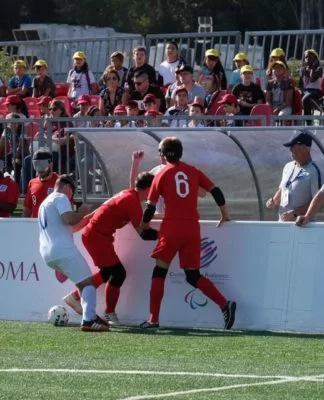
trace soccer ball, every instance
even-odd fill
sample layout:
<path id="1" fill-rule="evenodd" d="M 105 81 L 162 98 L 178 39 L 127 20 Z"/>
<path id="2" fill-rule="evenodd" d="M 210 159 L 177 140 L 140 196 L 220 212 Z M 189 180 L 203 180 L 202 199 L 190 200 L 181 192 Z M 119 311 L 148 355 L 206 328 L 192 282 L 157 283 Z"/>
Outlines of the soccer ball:
<path id="1" fill-rule="evenodd" d="M 48 321 L 54 325 L 55 326 L 65 326 L 67 325 L 69 320 L 69 316 L 68 312 L 64 306 L 58 305 L 54 305 L 48 312 Z"/>

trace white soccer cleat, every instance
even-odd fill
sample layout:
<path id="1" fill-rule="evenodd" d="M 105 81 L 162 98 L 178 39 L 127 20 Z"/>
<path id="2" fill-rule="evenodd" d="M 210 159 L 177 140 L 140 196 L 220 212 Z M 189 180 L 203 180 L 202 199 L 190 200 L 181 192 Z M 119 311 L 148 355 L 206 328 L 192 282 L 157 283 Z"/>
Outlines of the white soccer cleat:
<path id="1" fill-rule="evenodd" d="M 82 311 L 83 312 L 80 300 L 77 300 L 72 292 L 64 297 L 63 296 L 63 301 L 74 310 L 77 314 L 82 315 Z"/>
<path id="2" fill-rule="evenodd" d="M 114 312 L 110 313 L 105 313 L 105 319 L 108 323 L 109 325 L 116 326 L 120 325 L 120 323 L 116 313 Z"/>

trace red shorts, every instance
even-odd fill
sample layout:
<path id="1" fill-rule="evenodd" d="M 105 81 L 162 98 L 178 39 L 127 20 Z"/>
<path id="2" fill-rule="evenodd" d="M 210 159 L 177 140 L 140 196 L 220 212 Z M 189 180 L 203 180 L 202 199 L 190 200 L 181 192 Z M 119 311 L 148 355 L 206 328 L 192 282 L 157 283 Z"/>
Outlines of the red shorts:
<path id="1" fill-rule="evenodd" d="M 193 268 L 200 269 L 200 226 L 198 221 L 165 221 L 167 222 L 162 222 L 160 230 L 158 243 L 152 254 L 152 258 L 159 259 L 169 265 L 178 251 L 179 254 L 180 268 Z"/>
<path id="2" fill-rule="evenodd" d="M 99 268 L 110 267 L 119 263 L 121 263 L 115 251 L 114 246 L 114 237 L 111 235 L 107 236 L 93 230 L 89 232 L 86 230 L 82 235 L 82 241 L 86 249 L 90 255 L 95 265 Z"/>

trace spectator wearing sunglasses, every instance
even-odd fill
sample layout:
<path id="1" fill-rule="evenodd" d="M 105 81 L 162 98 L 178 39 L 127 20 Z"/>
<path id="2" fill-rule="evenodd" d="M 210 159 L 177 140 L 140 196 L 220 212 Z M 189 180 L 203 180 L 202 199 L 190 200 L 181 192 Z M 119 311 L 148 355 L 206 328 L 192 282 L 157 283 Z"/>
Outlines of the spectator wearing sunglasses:
<path id="1" fill-rule="evenodd" d="M 105 71 L 103 75 L 103 80 L 106 88 L 102 90 L 100 94 L 99 107 L 102 116 L 113 115 L 114 110 L 117 105 L 126 104 L 127 100 L 127 96 L 124 90 L 124 88 L 119 85 L 120 77 L 117 70 L 110 66 Z"/>

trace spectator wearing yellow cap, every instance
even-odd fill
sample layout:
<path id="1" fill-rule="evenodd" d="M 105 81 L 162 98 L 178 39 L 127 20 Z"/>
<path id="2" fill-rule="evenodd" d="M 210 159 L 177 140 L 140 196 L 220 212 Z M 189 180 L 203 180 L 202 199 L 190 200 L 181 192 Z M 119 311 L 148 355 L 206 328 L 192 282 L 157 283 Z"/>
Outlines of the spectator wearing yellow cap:
<path id="1" fill-rule="evenodd" d="M 302 102 L 304 111 L 304 115 L 311 115 L 314 107 L 314 103 L 322 96 L 321 87 L 323 73 L 323 69 L 320 65 L 319 56 L 317 52 L 313 49 L 309 49 L 304 52 L 302 61 L 302 65 L 300 71 L 300 78 L 299 85 L 303 93 Z M 311 120 L 308 120 L 306 124 L 311 125 Z"/>
<path id="2" fill-rule="evenodd" d="M 34 65 L 35 73 L 36 71 L 36 76 L 33 80 L 32 84 L 33 92 L 33 97 L 38 98 L 44 96 L 54 98 L 56 89 L 53 81 L 48 75 L 48 66 L 45 60 L 39 59 Z"/>
<path id="3" fill-rule="evenodd" d="M 248 56 L 243 52 L 239 52 L 234 56 L 233 61 L 235 65 L 235 69 L 232 72 L 230 78 L 229 86 L 229 90 L 232 90 L 233 87 L 238 84 L 241 83 L 241 77 L 240 70 L 243 66 L 248 65 L 249 65 Z"/>
<path id="4" fill-rule="evenodd" d="M 7 94 L 10 95 L 18 95 L 22 97 L 28 97 L 32 95 L 32 81 L 31 77 L 27 72 L 27 67 L 26 63 L 22 60 L 18 60 L 13 63 L 14 76 L 10 78 L 8 83 Z"/>
<path id="5" fill-rule="evenodd" d="M 85 95 L 98 94 L 98 88 L 93 74 L 89 68 L 86 57 L 86 54 L 82 51 L 76 51 L 73 56 L 73 68 L 68 72 L 67 82 L 69 85 L 68 97 L 72 98 L 73 100 L 77 100 L 81 95 Z"/>
<path id="6" fill-rule="evenodd" d="M 265 97 L 263 92 L 259 85 L 255 84 L 253 81 L 253 69 L 251 65 L 244 65 L 240 70 L 241 79 L 242 83 L 236 84 L 231 92 L 237 97 L 240 108 L 243 115 L 249 115 L 253 107 L 257 104 L 261 104 L 265 102 Z"/>
<path id="7" fill-rule="evenodd" d="M 280 61 L 284 63 L 286 68 L 286 71 L 287 79 L 290 75 L 290 71 L 285 57 L 285 53 L 283 49 L 281 48 L 276 48 L 271 51 L 269 58 L 268 66 L 266 72 L 266 76 L 267 80 L 275 79 L 274 78 L 273 66 L 276 61 Z"/>
<path id="8" fill-rule="evenodd" d="M 226 91 L 227 85 L 227 80 L 226 75 L 224 69 L 220 60 L 220 52 L 216 49 L 208 49 L 205 53 L 205 58 L 198 77 L 198 83 L 205 87 L 207 93 L 210 93 L 210 87 L 213 86 L 215 90 L 215 78 L 218 84 L 216 90 L 222 89 Z"/>

